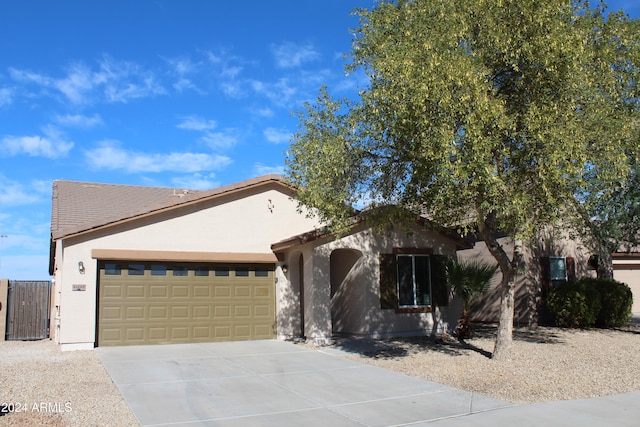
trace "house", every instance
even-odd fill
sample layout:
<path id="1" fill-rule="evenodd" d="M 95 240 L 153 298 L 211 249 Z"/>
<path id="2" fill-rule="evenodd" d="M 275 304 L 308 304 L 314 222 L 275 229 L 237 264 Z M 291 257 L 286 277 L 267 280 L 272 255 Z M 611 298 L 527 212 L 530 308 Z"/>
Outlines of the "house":
<path id="1" fill-rule="evenodd" d="M 501 236 L 498 240 L 509 256 L 513 257 L 514 251 L 518 250 L 519 266 L 515 279 L 514 320 L 515 325 L 534 327 L 546 319 L 539 317 L 545 315 L 540 309 L 545 294 L 554 286 L 562 282 L 571 281 L 585 277 L 596 277 L 595 267 L 590 262 L 592 254 L 588 249 L 581 245 L 580 241 L 563 230 L 559 231 L 548 230 L 540 233 L 533 241 L 527 244 L 507 236 Z M 634 296 L 634 302 L 632 310 L 634 318 L 640 318 L 640 253 L 613 253 L 614 279 L 627 284 L 631 289 Z M 488 292 L 476 300 L 472 307 L 472 320 L 478 322 L 497 323 L 499 316 L 500 290 L 498 286 L 502 277 L 499 272 L 494 278 Z M 458 251 L 457 256 L 460 260 L 485 262 L 495 264 L 494 259 L 482 241 L 476 241 L 471 249 Z"/>
<path id="2" fill-rule="evenodd" d="M 435 309 L 436 299 L 446 306 L 449 297 L 438 296 L 437 258 L 471 246 L 464 241 L 443 231 L 428 231 L 416 223 L 411 234 L 391 228 L 383 235 L 376 235 L 363 222 L 355 223 L 348 233 L 339 237 L 326 233 L 319 221 L 297 206 L 296 193 L 279 175 L 269 175 L 206 191 L 65 181 L 54 181 L 52 199 L 50 274 L 54 276 L 52 307 L 52 333 L 63 350 L 86 349 L 96 346 L 174 343 L 304 337 L 321 343 L 337 333 L 377 336 L 428 334 L 431 330 L 447 328 L 457 317 L 454 306 Z"/>

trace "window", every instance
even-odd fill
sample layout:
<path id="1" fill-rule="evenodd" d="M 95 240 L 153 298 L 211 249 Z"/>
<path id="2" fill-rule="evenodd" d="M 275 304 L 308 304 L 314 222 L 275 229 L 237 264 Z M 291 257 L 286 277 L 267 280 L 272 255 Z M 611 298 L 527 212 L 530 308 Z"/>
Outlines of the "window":
<path id="1" fill-rule="evenodd" d="M 248 277 L 249 275 L 249 268 L 247 267 L 236 267 L 235 272 L 235 276 L 238 277 Z"/>
<path id="2" fill-rule="evenodd" d="M 568 256 L 565 257 L 561 256 L 543 256 L 540 258 L 541 262 L 541 281 L 543 292 L 548 292 L 551 288 L 556 287 L 563 283 L 575 281 L 576 280 L 575 265 L 575 258 Z"/>
<path id="3" fill-rule="evenodd" d="M 268 277 L 269 270 L 267 268 L 257 267 L 256 266 L 254 273 L 255 277 Z"/>
<path id="4" fill-rule="evenodd" d="M 446 281 L 446 257 L 438 254 L 433 254 L 431 248 L 394 248 L 392 254 L 379 254 L 379 263 L 380 309 L 393 309 L 398 313 L 426 312 L 432 310 L 433 306 L 443 307 L 448 305 L 450 296 Z"/>
<path id="5" fill-rule="evenodd" d="M 188 274 L 188 267 L 184 266 L 175 266 L 172 268 L 173 272 L 173 276 L 187 276 Z"/>
<path id="6" fill-rule="evenodd" d="M 398 303 L 399 307 L 431 306 L 430 265 L 428 255 L 396 255 Z"/>
<path id="7" fill-rule="evenodd" d="M 194 269 L 194 275 L 197 276 L 203 277 L 204 276 L 209 276 L 209 268 L 206 266 L 196 266 Z"/>
<path id="8" fill-rule="evenodd" d="M 224 266 L 218 266 L 220 267 L 215 267 L 215 276 L 220 277 L 228 277 L 229 275 L 229 267 Z"/>
<path id="9" fill-rule="evenodd" d="M 145 269 L 145 268 L 144 264 L 129 264 L 128 267 L 128 275 L 131 276 L 139 276 L 144 275 Z"/>
<path id="10" fill-rule="evenodd" d="M 166 265 L 162 265 L 154 264 L 155 265 L 151 265 L 150 269 L 151 273 L 151 276 L 166 276 L 167 267 Z"/>
<path id="11" fill-rule="evenodd" d="M 106 263 L 105 266 L 105 275 L 121 275 L 121 271 L 122 267 L 120 264 L 110 263 Z"/>
<path id="12" fill-rule="evenodd" d="M 567 273 L 567 265 L 566 258 L 562 257 L 549 257 L 549 266 L 550 276 L 551 282 L 554 287 L 562 283 L 567 282 L 568 278 Z"/>

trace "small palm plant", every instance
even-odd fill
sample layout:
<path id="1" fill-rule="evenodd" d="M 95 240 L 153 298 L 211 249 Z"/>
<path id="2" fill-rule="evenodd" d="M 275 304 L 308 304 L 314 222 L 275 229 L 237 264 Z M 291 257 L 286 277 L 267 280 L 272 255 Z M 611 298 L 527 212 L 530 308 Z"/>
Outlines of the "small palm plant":
<path id="1" fill-rule="evenodd" d="M 447 261 L 447 280 L 450 291 L 462 301 L 463 309 L 462 313 L 455 330 L 454 335 L 460 339 L 467 339 L 473 337 L 473 332 L 470 315 L 470 307 L 474 297 L 486 292 L 491 281 L 498 269 L 498 266 L 484 263 L 477 261 L 461 261 L 456 258 L 449 258 Z"/>

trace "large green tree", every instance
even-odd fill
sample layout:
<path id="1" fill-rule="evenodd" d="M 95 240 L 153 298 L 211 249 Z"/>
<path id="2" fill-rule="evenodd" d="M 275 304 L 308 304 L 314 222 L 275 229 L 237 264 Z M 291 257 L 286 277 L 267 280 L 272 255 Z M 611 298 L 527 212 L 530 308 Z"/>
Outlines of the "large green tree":
<path id="1" fill-rule="evenodd" d="M 627 252 L 635 249 L 640 243 L 640 165 L 637 159 L 630 158 L 630 171 L 625 180 L 615 184 L 603 187 L 597 176 L 588 175 L 589 189 L 576 195 L 576 202 L 577 214 L 572 223 L 575 231 L 577 231 L 581 239 L 594 255 L 593 261 L 599 278 L 613 279 L 613 268 L 612 253 L 617 252 Z"/>
<path id="2" fill-rule="evenodd" d="M 433 223 L 457 227 L 461 232 L 477 231 L 496 260 L 502 274 L 499 324 L 493 358 L 510 359 L 514 306 L 514 280 L 518 253 L 507 253 L 496 238 L 498 230 L 525 240 L 539 227 L 554 223 L 575 212 L 570 201 L 584 188 L 586 172 L 595 173 L 604 185 L 621 180 L 628 171 L 627 155 L 634 150 L 638 131 L 637 85 L 639 37 L 637 23 L 620 15 L 604 16 L 604 6 L 591 10 L 586 2 L 535 0 L 399 0 L 379 2 L 373 10 L 359 10 L 360 26 L 356 30 L 349 70 L 364 69 L 370 81 L 357 100 L 334 100 L 323 87 L 317 100 L 299 114 L 300 130 L 295 135 L 287 158 L 288 176 L 299 187 L 302 203 L 316 208 L 321 218 L 338 230 L 349 222 L 353 206 L 372 205 L 368 218 L 378 224 L 413 222 L 416 214 L 426 215 Z M 625 85 L 618 78 L 630 75 Z"/>

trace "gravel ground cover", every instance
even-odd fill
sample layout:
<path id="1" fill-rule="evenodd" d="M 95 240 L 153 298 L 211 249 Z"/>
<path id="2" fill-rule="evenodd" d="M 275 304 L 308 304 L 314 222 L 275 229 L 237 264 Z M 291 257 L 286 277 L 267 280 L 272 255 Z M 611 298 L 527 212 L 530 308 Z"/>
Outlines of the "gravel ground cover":
<path id="1" fill-rule="evenodd" d="M 366 347 L 353 342 L 337 340 L 334 345 L 352 353 L 349 358 L 398 372 L 519 404 L 558 400 L 568 400 L 597 397 L 640 390 L 640 327 L 636 326 L 615 330 L 594 329 L 590 330 L 575 330 L 541 327 L 534 331 L 515 329 L 512 357 L 511 361 L 499 362 L 490 359 L 495 340 L 495 327 L 477 326 L 475 337 L 462 343 L 449 336 L 440 337 L 436 340 L 426 337 L 377 340 L 371 349 L 361 351 Z"/>
<path id="2" fill-rule="evenodd" d="M 512 361 L 496 362 L 489 358 L 494 343 L 495 327 L 479 326 L 474 338 L 461 343 L 449 336 L 442 336 L 435 340 L 428 338 L 405 338 L 360 342 L 356 340 L 337 340 L 333 345 L 350 353 L 347 358 L 519 404 L 556 400 L 587 398 L 640 390 L 640 327 L 636 326 L 617 330 L 568 330 L 541 327 L 534 331 L 515 329 Z M 46 340 L 33 342 L 0 342 L 0 404 L 14 404 L 19 411 L 0 416 L 0 426 L 134 426 L 139 424 L 93 351 L 61 352 L 53 342 Z"/>
<path id="3" fill-rule="evenodd" d="M 0 406 L 14 404 L 13 411 L 0 417 L 0 426 L 137 426 L 138 422 L 100 362 L 94 350 L 62 352 L 51 340 L 38 341 L 0 341 Z"/>

